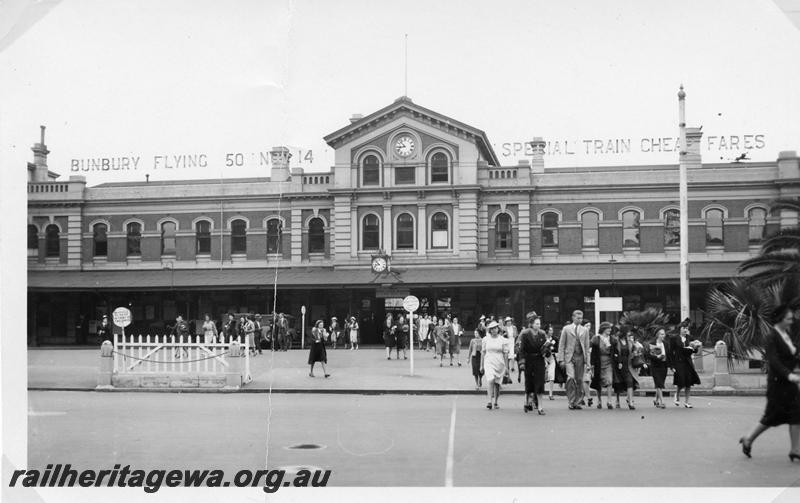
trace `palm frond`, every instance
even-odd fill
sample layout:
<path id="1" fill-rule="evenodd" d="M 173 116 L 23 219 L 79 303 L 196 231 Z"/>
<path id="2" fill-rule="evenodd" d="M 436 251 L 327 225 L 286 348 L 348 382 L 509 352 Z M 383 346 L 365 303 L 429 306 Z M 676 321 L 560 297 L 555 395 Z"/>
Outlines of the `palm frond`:
<path id="1" fill-rule="evenodd" d="M 780 230 L 768 237 L 764 239 L 759 253 L 762 255 L 773 252 L 777 252 L 785 250 L 789 250 L 800 251 L 800 227 L 788 227 Z"/>
<path id="2" fill-rule="evenodd" d="M 770 202 L 770 211 L 786 209 L 790 211 L 794 211 L 800 213 L 800 198 L 779 198 Z"/>

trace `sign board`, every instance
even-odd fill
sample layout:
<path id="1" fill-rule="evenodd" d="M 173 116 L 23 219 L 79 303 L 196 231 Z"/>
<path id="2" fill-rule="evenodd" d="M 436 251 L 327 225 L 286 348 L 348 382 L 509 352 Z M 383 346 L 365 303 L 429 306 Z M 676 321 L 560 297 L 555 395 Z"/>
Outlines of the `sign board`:
<path id="1" fill-rule="evenodd" d="M 622 297 L 599 297 L 596 302 L 596 306 L 595 306 L 598 311 L 607 311 L 618 312 L 623 310 L 622 301 Z"/>
<path id="2" fill-rule="evenodd" d="M 306 308 L 303 304 L 303 306 L 301 306 L 301 314 L 304 315 L 306 314 Z"/>
<path id="3" fill-rule="evenodd" d="M 131 323 L 132 319 L 130 310 L 124 307 L 118 307 L 112 312 L 113 321 L 115 325 L 123 328 L 129 326 Z"/>
<path id="4" fill-rule="evenodd" d="M 416 296 L 410 295 L 403 299 L 403 306 L 406 311 L 413 313 L 419 308 L 419 300 Z"/>

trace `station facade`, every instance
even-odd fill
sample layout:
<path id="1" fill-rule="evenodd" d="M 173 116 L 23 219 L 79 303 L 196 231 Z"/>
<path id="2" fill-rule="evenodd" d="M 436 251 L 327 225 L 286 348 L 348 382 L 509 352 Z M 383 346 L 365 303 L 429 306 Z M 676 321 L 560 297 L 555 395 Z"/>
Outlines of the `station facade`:
<path id="1" fill-rule="evenodd" d="M 335 164 L 325 173 L 308 173 L 292 167 L 288 148 L 273 148 L 270 178 L 107 183 L 89 187 L 80 175 L 64 181 L 48 169 L 44 137 L 33 147 L 34 162 L 28 164 L 28 345 L 94 344 L 97 320 L 120 305 L 133 310 L 132 333 L 161 334 L 179 313 L 193 321 L 208 312 L 218 321 L 226 312 L 287 313 L 299 319 L 301 306 L 307 306 L 307 325 L 320 318 L 358 316 L 364 343 L 379 343 L 379 326 L 386 312 L 400 311 L 403 296 L 417 295 L 423 312 L 452 313 L 472 329 L 481 313 L 513 317 L 519 325 L 526 311 L 536 310 L 548 322 L 560 327 L 577 307 L 592 315 L 593 292 L 623 297 L 625 311 L 657 305 L 677 318 L 680 311 L 678 165 L 548 168 L 544 166 L 544 141 L 534 138 L 532 159 L 502 167 L 485 132 L 402 98 L 372 114 L 350 118 L 350 123 L 324 138 L 335 151 Z M 689 237 L 692 320 L 701 326 L 705 293 L 710 285 L 734 275 L 739 262 L 756 254 L 764 235 L 797 222 L 797 215 L 768 213 L 772 198 L 800 196 L 800 160 L 794 151 L 781 152 L 774 162 L 701 163 L 699 128 L 688 129 Z"/>

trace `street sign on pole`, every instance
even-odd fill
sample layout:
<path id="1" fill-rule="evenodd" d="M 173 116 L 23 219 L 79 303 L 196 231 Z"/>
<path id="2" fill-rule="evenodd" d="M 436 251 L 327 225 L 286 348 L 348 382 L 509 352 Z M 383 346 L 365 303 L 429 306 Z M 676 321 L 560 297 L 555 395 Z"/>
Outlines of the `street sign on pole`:
<path id="1" fill-rule="evenodd" d="M 301 308 L 302 321 L 301 328 L 301 349 L 304 349 L 305 326 L 305 324 L 306 306 L 305 308 L 304 304 Z"/>
<path id="2" fill-rule="evenodd" d="M 595 333 L 598 333 L 600 321 L 600 311 L 611 312 L 622 312 L 622 297 L 600 297 L 599 289 L 596 289 L 594 299 L 595 321 Z"/>
<path id="3" fill-rule="evenodd" d="M 409 314 L 409 339 L 408 343 L 410 348 L 410 375 L 414 376 L 414 340 L 413 336 L 414 328 L 414 313 L 419 307 L 419 300 L 416 296 L 410 295 L 403 299 L 403 307 Z"/>
<path id="4" fill-rule="evenodd" d="M 125 332 L 124 328 L 131 324 L 132 320 L 131 311 L 124 307 L 117 307 L 112 313 L 113 323 L 122 329 L 122 336 L 124 341 Z"/>

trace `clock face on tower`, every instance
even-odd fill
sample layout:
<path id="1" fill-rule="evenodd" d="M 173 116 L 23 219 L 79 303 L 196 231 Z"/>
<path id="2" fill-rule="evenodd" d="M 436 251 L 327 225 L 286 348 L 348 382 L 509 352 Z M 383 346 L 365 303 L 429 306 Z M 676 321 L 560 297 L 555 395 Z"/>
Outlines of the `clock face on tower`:
<path id="1" fill-rule="evenodd" d="M 387 261 L 385 257 L 379 256 L 377 257 L 373 257 L 372 262 L 372 270 L 377 273 L 384 272 L 387 268 Z"/>
<path id="2" fill-rule="evenodd" d="M 413 153 L 415 148 L 415 144 L 414 140 L 411 136 L 407 135 L 400 135 L 395 141 L 394 147 L 395 151 L 399 156 L 404 158 L 409 156 Z"/>

